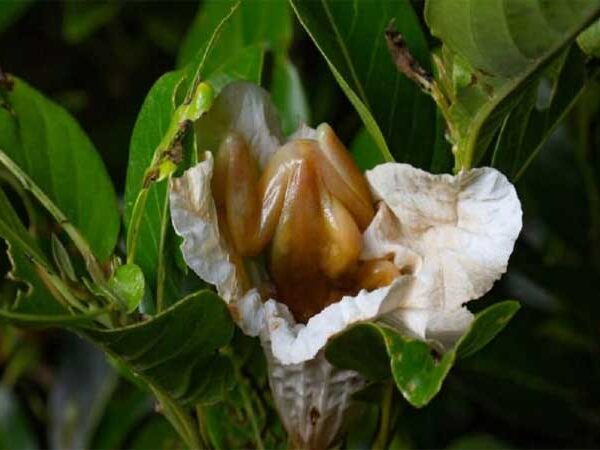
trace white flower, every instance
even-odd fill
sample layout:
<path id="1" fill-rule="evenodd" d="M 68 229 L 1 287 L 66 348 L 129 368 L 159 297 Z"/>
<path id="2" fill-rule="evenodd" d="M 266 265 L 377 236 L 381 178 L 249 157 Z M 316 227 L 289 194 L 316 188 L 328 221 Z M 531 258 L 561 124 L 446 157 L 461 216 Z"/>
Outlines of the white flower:
<path id="1" fill-rule="evenodd" d="M 490 168 L 475 169 L 456 175 L 433 175 L 405 164 L 383 164 L 366 173 L 367 182 L 378 205 L 375 217 L 363 233 L 362 260 L 390 258 L 402 273 L 389 286 L 345 296 L 309 319 L 306 324 L 297 324 L 287 306 L 273 298 L 262 298 L 258 284 L 262 272 L 251 263 L 242 268 L 221 233 L 211 184 L 214 166 L 212 153 L 205 151 L 203 161 L 172 182 L 170 196 L 172 222 L 177 233 L 184 238 L 182 251 L 187 264 L 204 280 L 215 285 L 218 292 L 230 306 L 234 319 L 247 334 L 260 337 L 270 362 L 271 386 L 288 432 L 309 433 L 298 438 L 314 446 L 329 444 L 338 428 L 349 397 L 362 383 L 355 372 L 335 370 L 325 360 L 321 351 L 329 339 L 356 323 L 380 319 L 404 332 L 432 343 L 442 350 L 452 345 L 463 333 L 473 318 L 463 304 L 485 294 L 506 270 L 508 260 L 521 227 L 521 207 L 514 188 L 500 172 Z M 200 119 L 196 126 L 199 148 L 216 151 L 227 132 L 234 131 L 242 135 L 262 170 L 283 141 L 275 111 L 265 90 L 251 84 L 241 82 L 228 85 L 218 97 L 212 110 Z M 315 139 L 317 131 L 303 125 L 290 139 Z M 326 380 L 336 380 L 333 391 Z"/>

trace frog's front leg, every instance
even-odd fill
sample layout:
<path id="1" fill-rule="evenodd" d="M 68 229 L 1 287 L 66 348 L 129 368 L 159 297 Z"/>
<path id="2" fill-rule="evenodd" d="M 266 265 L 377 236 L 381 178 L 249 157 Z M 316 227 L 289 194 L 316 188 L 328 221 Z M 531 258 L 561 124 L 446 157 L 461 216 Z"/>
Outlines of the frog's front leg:
<path id="1" fill-rule="evenodd" d="M 317 159 L 320 175 L 327 189 L 352 215 L 361 230 L 365 229 L 374 217 L 373 201 L 365 178 L 356 165 L 349 152 L 328 124 L 322 123 L 316 130 L 318 146 L 316 148 L 315 158 Z"/>
<path id="2" fill-rule="evenodd" d="M 213 185 L 214 198 L 221 217 L 224 218 L 229 236 L 236 251 L 243 257 L 254 256 L 261 252 L 272 238 L 283 204 L 288 175 L 284 173 L 278 173 L 269 180 L 259 180 L 259 175 L 257 163 L 243 137 L 235 133 L 231 133 L 225 137 L 220 146 L 216 158 Z"/>

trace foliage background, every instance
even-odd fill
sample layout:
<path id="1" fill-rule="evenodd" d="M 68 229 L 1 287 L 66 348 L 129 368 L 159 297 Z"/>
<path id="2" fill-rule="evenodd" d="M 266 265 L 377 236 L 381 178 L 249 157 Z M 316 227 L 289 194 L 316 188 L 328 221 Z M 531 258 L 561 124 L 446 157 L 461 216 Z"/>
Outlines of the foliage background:
<path id="1" fill-rule="evenodd" d="M 456 364 L 439 396 L 421 410 L 413 409 L 397 393 L 394 401 L 401 405 L 394 429 L 393 448 L 600 448 L 600 170 L 600 84 L 592 84 L 557 129 L 517 185 L 525 210 L 525 226 L 506 276 L 477 308 L 508 298 L 520 299 L 523 307 L 500 337 L 478 354 Z M 195 1 L 104 3 L 100 2 L 18 2 L 19 10 L 10 11 L 0 2 L 0 64 L 3 69 L 18 75 L 72 112 L 99 150 L 121 199 L 124 191 L 130 136 L 140 107 L 154 80 L 177 65 L 178 51 L 199 7 Z M 118 375 L 97 350 L 75 337 L 59 331 L 16 330 L 0 324 L 0 448 L 157 448 L 175 448 L 181 445 L 169 424 L 155 412 L 151 398 L 131 381 Z M 361 128 L 360 118 L 335 81 L 321 55 L 295 18 L 289 56 L 298 68 L 307 94 L 311 123 L 330 122 L 345 142 L 352 142 Z M 351 442 L 356 449 L 364 446 L 377 422 L 378 406 L 371 403 L 360 418 Z M 3 250 L 0 255 L 0 272 L 9 270 Z M 414 1 L 415 11 L 422 13 L 423 3 Z M 436 42 L 432 36 L 426 36 L 430 46 Z"/>

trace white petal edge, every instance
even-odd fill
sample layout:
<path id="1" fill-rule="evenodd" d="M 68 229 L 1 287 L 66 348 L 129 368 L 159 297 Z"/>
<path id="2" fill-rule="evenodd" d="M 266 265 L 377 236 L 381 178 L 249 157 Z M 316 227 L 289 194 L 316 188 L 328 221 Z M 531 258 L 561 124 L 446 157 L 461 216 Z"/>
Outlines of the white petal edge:
<path id="1" fill-rule="evenodd" d="M 296 364 L 311 360 L 324 348 L 330 338 L 342 332 L 353 324 L 373 320 L 399 308 L 409 296 L 413 281 L 412 276 L 401 276 L 390 285 L 370 292 L 363 290 L 355 296 L 344 296 L 340 301 L 330 305 L 310 319 L 306 325 L 296 323 L 287 306 L 272 299 L 263 304 L 261 309 L 256 307 L 257 294 L 250 292 L 239 301 L 236 305 L 241 321 L 240 325 L 245 332 L 252 334 L 260 330 L 261 338 L 269 340 L 274 357 L 282 364 Z"/>
<path id="2" fill-rule="evenodd" d="M 242 135 L 250 147 L 261 168 L 265 166 L 271 156 L 278 148 L 283 141 L 283 137 L 277 110 L 273 104 L 267 91 L 256 85 L 248 82 L 241 81 L 231 83 L 224 87 L 216 99 L 210 110 L 195 123 L 198 148 L 204 150 L 217 151 L 225 135 L 230 132 L 236 132 Z"/>
<path id="3" fill-rule="evenodd" d="M 242 295 L 241 288 L 235 266 L 230 262 L 229 253 L 219 231 L 216 208 L 211 191 L 211 183 L 213 171 L 213 158 L 211 152 L 204 152 L 205 160 L 188 170 L 179 178 L 172 179 L 170 189 L 170 211 L 172 224 L 177 234 L 183 238 L 181 249 L 186 264 L 203 280 L 215 285 L 219 294 L 228 303 Z"/>
<path id="4" fill-rule="evenodd" d="M 485 294 L 506 270 L 509 258 L 522 226 L 521 204 L 514 188 L 504 175 L 492 168 L 478 168 L 455 175 L 433 175 L 405 164 L 387 163 L 365 173 L 374 198 L 381 202 L 375 218 L 365 233 L 363 258 L 383 257 L 392 254 L 397 265 L 409 269 L 415 278 L 414 288 L 404 306 L 386 317 L 386 320 L 422 339 L 436 339 L 440 345 L 446 348 L 454 342 L 469 325 L 472 316 L 462 305 Z M 420 320 L 414 320 L 415 314 L 419 316 Z"/>

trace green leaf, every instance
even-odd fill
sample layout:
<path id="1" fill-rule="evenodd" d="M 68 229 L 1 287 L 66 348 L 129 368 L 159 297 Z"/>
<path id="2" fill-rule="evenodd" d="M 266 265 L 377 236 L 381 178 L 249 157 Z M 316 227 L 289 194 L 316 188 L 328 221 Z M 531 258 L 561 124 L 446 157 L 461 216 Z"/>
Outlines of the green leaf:
<path id="1" fill-rule="evenodd" d="M 156 415 L 146 422 L 135 436 L 131 444 L 128 448 L 132 450 L 165 449 L 183 449 L 187 448 L 181 441 L 181 439 L 169 424 L 163 417 Z"/>
<path id="2" fill-rule="evenodd" d="M 292 32 L 291 12 L 288 3 L 284 1 L 274 1 L 267 4 L 262 0 L 244 0 L 240 4 L 235 14 L 231 19 L 228 33 L 221 38 L 224 44 L 217 51 L 213 51 L 212 57 L 216 60 L 228 59 L 238 49 L 257 44 L 263 44 L 272 48 L 287 48 L 291 42 Z M 238 0 L 209 0 L 202 2 L 182 44 L 178 56 L 178 66 L 181 67 L 193 60 L 198 51 L 202 49 L 210 39 L 213 32 L 221 21 L 238 2 Z"/>
<path id="3" fill-rule="evenodd" d="M 137 376 L 155 391 L 183 405 L 190 406 L 199 403 L 210 403 L 221 399 L 227 390 L 231 387 L 233 371 L 229 358 L 219 353 L 219 349 L 228 344 L 233 335 L 233 325 L 226 305 L 222 299 L 210 291 L 202 291 L 189 296 L 147 321 L 124 327 L 109 330 L 87 329 L 80 331 L 113 357 L 126 366 Z"/>
<path id="4" fill-rule="evenodd" d="M 573 46 L 565 57 L 560 59 L 546 71 L 546 76 L 540 80 L 541 84 L 532 86 L 519 97 L 518 104 L 509 113 L 502 124 L 494 149 L 492 160 L 492 166 L 497 168 L 511 178 L 518 180 L 543 146 L 552 133 L 572 108 L 585 90 L 592 76 L 587 73 L 585 57 L 577 47 Z"/>
<path id="5" fill-rule="evenodd" d="M 152 162 L 154 151 L 161 141 L 168 128 L 175 109 L 175 96 L 177 87 L 183 78 L 182 72 L 171 72 L 162 76 L 151 89 L 146 98 L 136 121 L 131 140 L 124 201 L 124 220 L 126 224 L 130 223 L 134 205 L 142 187 L 145 172 Z M 149 188 L 137 238 L 138 242 L 135 263 L 140 266 L 145 276 L 149 288 L 155 289 L 157 282 L 157 269 L 160 253 L 167 251 L 164 247 L 164 236 L 169 218 L 166 215 L 168 211 L 168 203 L 167 182 L 153 183 Z M 180 295 L 175 277 L 167 277 L 164 290 L 167 301 Z"/>
<path id="6" fill-rule="evenodd" d="M 425 68 L 429 68 L 429 55 L 426 40 L 420 28 L 419 21 L 408 0 L 379 0 L 352 3 L 327 0 L 291 0 L 297 16 L 325 58 L 336 79 L 356 109 L 376 145 L 377 154 L 370 159 L 382 162 L 395 159 L 426 168 L 430 166 L 435 126 L 435 111 L 433 103 L 418 87 L 397 71 L 388 52 L 384 32 L 389 22 L 394 19 L 415 57 Z"/>
<path id="7" fill-rule="evenodd" d="M 145 417 L 153 413 L 153 403 L 151 397 L 144 391 L 131 384 L 122 381 L 116 390 L 116 394 L 112 396 L 104 411 L 103 415 L 94 434 L 90 448 L 98 450 L 111 450 L 119 448 L 125 448 L 127 437 L 136 434 L 137 428 Z"/>
<path id="8" fill-rule="evenodd" d="M 477 352 L 491 341 L 508 323 L 520 308 L 520 304 L 515 301 L 504 301 L 495 304 L 476 314 L 474 319 L 468 331 L 459 341 L 456 348 L 458 358 L 465 358 Z"/>
<path id="9" fill-rule="evenodd" d="M 127 264 L 117 268 L 108 283 L 108 287 L 125 303 L 127 312 L 133 312 L 139 305 L 144 295 L 145 285 L 144 275 L 140 267 L 134 264 Z"/>
<path id="10" fill-rule="evenodd" d="M 49 100 L 18 78 L 10 77 L 14 82 L 13 88 L 4 94 L 5 107 L 0 109 L 0 147 L 47 195 L 79 230 L 86 239 L 97 258 L 103 261 L 109 257 L 117 241 L 120 220 L 115 192 L 102 161 L 88 137 L 70 115 L 62 108 Z"/>
<path id="11" fill-rule="evenodd" d="M 381 158 L 377 150 L 377 146 L 371 135 L 364 126 L 356 135 L 350 145 L 350 151 L 354 159 L 361 171 L 365 171 L 374 168 L 375 166 L 384 162 Z"/>
<path id="12" fill-rule="evenodd" d="M 440 357 L 434 354 L 427 343 L 400 334 L 389 327 L 373 323 L 367 323 L 354 326 L 344 333 L 332 339 L 326 348 L 326 357 L 333 364 L 341 368 L 356 370 L 367 378 L 373 380 L 380 380 L 392 377 L 401 393 L 413 406 L 422 407 L 431 401 L 439 391 L 445 378 L 455 362 L 456 358 L 464 358 L 471 355 L 489 343 L 505 326 L 520 307 L 516 301 L 506 301 L 494 305 L 477 314 L 469 328 L 453 348 Z"/>
<path id="13" fill-rule="evenodd" d="M 522 0 L 492 0 L 488 1 L 468 0 L 428 0 L 426 4 L 425 17 L 433 35 L 441 39 L 447 51 L 444 65 L 449 73 L 454 72 L 452 65 L 457 63 L 471 73 L 471 77 L 460 77 L 473 80 L 468 86 L 454 84 L 455 92 L 450 93 L 452 103 L 450 112 L 452 125 L 458 130 L 457 143 L 457 169 L 470 167 L 479 163 L 508 113 L 517 105 L 524 92 L 536 85 L 546 69 L 600 13 L 600 2 L 585 0 L 560 0 L 546 1 Z M 463 66 L 459 59 L 463 59 L 468 67 Z"/>
<path id="14" fill-rule="evenodd" d="M 0 309 L 0 319 L 6 319 L 20 323 L 31 321 L 38 324 L 72 319 L 66 307 L 70 299 L 75 305 L 80 306 L 79 302 L 71 296 L 68 290 L 32 237 L 26 230 L 2 189 L 0 189 L 0 237 L 7 242 L 12 268 L 9 274 L 10 280 L 25 283 L 26 289 L 19 288 L 15 299 L 9 311 Z M 54 299 L 61 299 L 61 304 Z"/>
<path id="15" fill-rule="evenodd" d="M 121 7 L 119 2 L 113 0 L 105 1 L 84 2 L 76 1 L 65 1 L 63 4 L 63 16 L 62 31 L 64 39 L 69 43 L 74 44 L 78 43 L 84 40 L 111 21 L 118 13 Z"/>
<path id="16" fill-rule="evenodd" d="M 580 34 L 577 39 L 577 42 L 581 48 L 587 55 L 595 57 L 600 59 L 600 20 L 598 20 Z"/>
<path id="17" fill-rule="evenodd" d="M 273 66 L 272 79 L 269 88 L 273 102 L 281 114 L 282 128 L 284 134 L 288 135 L 295 131 L 301 123 L 310 123 L 310 116 L 308 103 L 304 89 L 297 69 L 294 65 L 283 52 L 275 55 Z"/>

